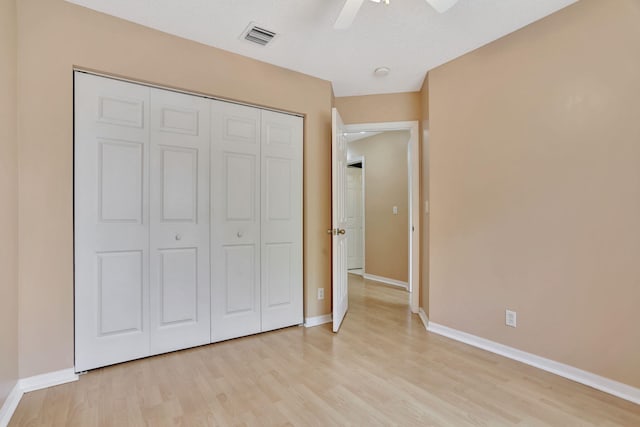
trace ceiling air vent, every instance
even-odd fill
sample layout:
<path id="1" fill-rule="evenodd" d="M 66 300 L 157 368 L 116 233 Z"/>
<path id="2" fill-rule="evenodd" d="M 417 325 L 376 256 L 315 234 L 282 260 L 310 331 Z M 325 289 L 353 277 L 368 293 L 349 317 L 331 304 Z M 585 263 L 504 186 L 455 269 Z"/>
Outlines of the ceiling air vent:
<path id="1" fill-rule="evenodd" d="M 275 38 L 276 33 L 258 26 L 254 23 L 250 23 L 246 30 L 242 34 L 241 38 L 246 40 L 260 45 L 265 46 Z"/>

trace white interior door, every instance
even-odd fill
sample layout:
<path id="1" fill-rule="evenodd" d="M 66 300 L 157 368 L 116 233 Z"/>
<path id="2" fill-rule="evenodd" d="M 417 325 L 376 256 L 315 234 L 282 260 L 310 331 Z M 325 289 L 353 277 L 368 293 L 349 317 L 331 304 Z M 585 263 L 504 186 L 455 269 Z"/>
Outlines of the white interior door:
<path id="1" fill-rule="evenodd" d="M 149 142 L 149 88 L 137 85 L 75 72 L 74 192 L 75 262 L 75 367 L 77 372 L 146 356 L 149 352 L 149 211 L 148 200 L 149 178 L 148 156 Z"/>
<path id="2" fill-rule="evenodd" d="M 350 270 L 363 268 L 363 197 L 363 170 L 361 167 L 349 166 L 347 169 L 347 222 L 348 250 L 348 269 Z"/>
<path id="3" fill-rule="evenodd" d="M 151 137 L 150 158 L 150 299 L 151 353 L 160 353 L 210 343 L 209 208 L 209 99 L 158 89 L 151 89 L 150 133 Z"/>
<path id="4" fill-rule="evenodd" d="M 302 244 L 302 161 L 303 121 L 301 117 L 269 111 L 262 111 L 261 154 L 261 260 L 261 283 L 262 331 L 266 331 L 303 323 Z"/>
<path id="5" fill-rule="evenodd" d="M 213 342 L 261 332 L 260 279 L 260 167 L 261 113 L 259 109 L 217 101 L 211 101 L 211 116 L 211 257 L 212 278 L 211 287 L 211 338 Z"/>
<path id="6" fill-rule="evenodd" d="M 347 184 L 346 174 L 347 168 L 347 145 L 344 135 L 344 124 L 336 108 L 332 108 L 332 115 L 332 237 L 332 276 L 333 332 L 338 331 L 348 309 L 348 278 L 347 273 L 348 235 L 346 231 L 347 223 L 346 206 Z"/>

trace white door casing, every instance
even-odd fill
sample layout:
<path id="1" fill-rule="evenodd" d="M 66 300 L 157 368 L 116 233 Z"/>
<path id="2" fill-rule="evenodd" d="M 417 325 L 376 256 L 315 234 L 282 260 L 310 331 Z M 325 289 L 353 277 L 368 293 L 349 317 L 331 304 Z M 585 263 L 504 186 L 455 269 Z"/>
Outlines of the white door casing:
<path id="1" fill-rule="evenodd" d="M 348 256 L 348 270 L 363 268 L 363 207 L 363 168 L 350 166 L 347 169 L 347 214 Z"/>
<path id="2" fill-rule="evenodd" d="M 211 342 L 261 332 L 260 282 L 260 169 L 261 111 L 255 108 L 217 101 L 211 101 L 211 237 L 211 266 L 212 270 L 211 295 Z"/>
<path id="3" fill-rule="evenodd" d="M 336 108 L 332 108 L 332 115 L 332 237 L 332 277 L 333 331 L 337 333 L 348 310 L 348 276 L 347 272 L 348 236 L 346 232 L 347 223 L 346 206 L 347 184 L 346 176 L 347 164 L 347 145 L 344 135 L 344 124 Z"/>
<path id="4" fill-rule="evenodd" d="M 303 189 L 302 158 L 303 123 L 301 118 L 270 111 L 262 111 L 261 152 L 261 260 L 261 305 L 262 331 L 266 331 L 303 323 L 302 248 L 302 193 Z"/>
<path id="5" fill-rule="evenodd" d="M 150 287 L 151 353 L 155 354 L 210 343 L 209 209 L 209 99 L 151 88 L 150 139 Z"/>
<path id="6" fill-rule="evenodd" d="M 149 209 L 148 201 L 149 183 L 149 88 L 81 73 L 75 73 L 74 187 L 75 277 L 75 362 L 76 372 L 146 356 L 149 352 Z"/>

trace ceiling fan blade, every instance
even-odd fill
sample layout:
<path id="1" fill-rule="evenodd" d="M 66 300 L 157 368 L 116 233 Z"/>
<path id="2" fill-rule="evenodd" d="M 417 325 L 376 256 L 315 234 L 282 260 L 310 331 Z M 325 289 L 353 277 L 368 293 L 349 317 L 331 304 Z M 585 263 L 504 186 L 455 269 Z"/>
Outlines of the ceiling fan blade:
<path id="1" fill-rule="evenodd" d="M 438 12 L 443 13 L 450 9 L 452 6 L 456 4 L 458 0 L 426 0 L 426 2 Z"/>
<path id="2" fill-rule="evenodd" d="M 346 29 L 351 25 L 355 18 L 364 0 L 346 0 L 344 5 L 339 15 L 334 24 L 334 29 Z"/>

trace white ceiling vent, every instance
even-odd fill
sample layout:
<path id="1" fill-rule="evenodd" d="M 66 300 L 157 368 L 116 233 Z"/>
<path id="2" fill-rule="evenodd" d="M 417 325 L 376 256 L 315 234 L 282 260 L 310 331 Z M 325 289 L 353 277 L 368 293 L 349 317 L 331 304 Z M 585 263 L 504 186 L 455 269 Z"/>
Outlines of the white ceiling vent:
<path id="1" fill-rule="evenodd" d="M 264 46 L 268 44 L 276 37 L 276 33 L 259 26 L 252 22 L 251 22 L 242 34 L 241 39 Z"/>

